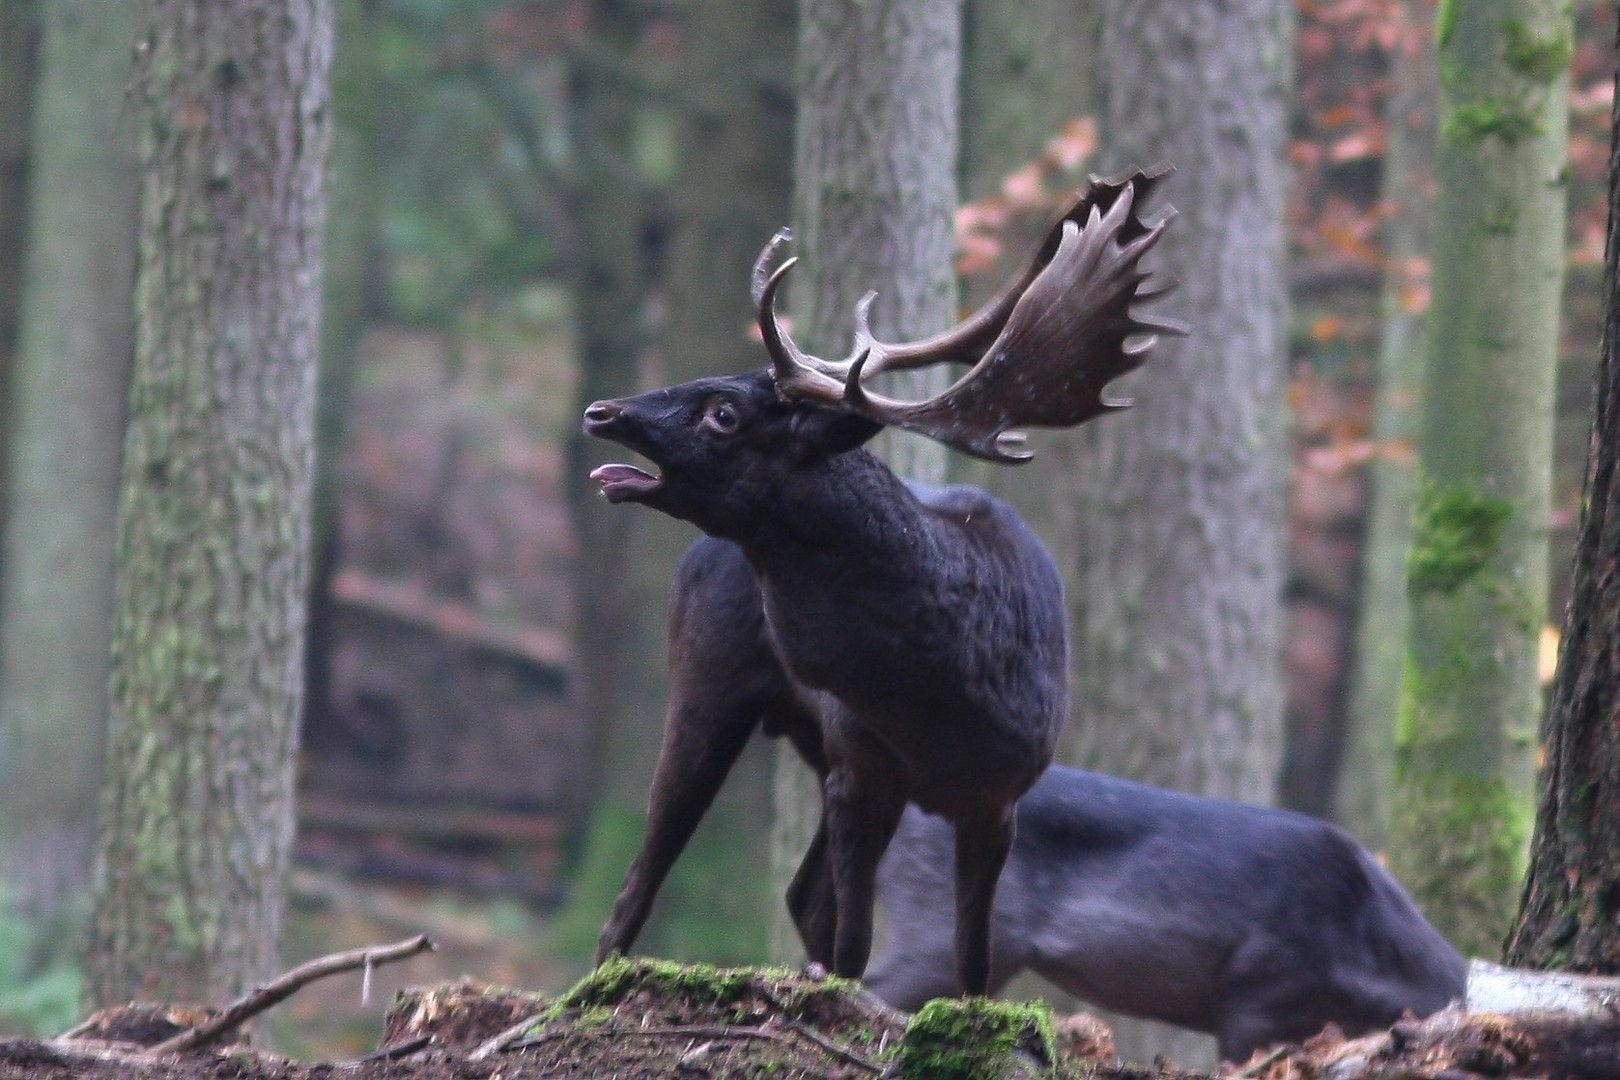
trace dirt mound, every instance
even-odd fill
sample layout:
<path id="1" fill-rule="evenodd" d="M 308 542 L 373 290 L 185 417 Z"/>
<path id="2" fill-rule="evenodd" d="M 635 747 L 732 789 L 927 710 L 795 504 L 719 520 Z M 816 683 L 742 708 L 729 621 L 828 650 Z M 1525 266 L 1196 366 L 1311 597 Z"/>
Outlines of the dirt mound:
<path id="1" fill-rule="evenodd" d="M 933 1002 L 914 1017 L 891 1010 L 852 981 L 775 969 L 731 968 L 614 959 L 557 999 L 465 981 L 402 992 L 389 1012 L 381 1051 L 354 1062 L 305 1064 L 254 1051 L 245 1046 L 217 1046 L 153 1060 L 141 1051 L 173 1031 L 174 1023 L 152 1024 L 151 1007 L 103 1012 L 74 1039 L 0 1041 L 0 1080 L 130 1077 L 145 1080 L 492 1080 L 592 1078 L 627 1080 L 872 1080 L 879 1077 L 912 1077 L 918 1080 L 974 1080 L 979 1077 L 1078 1075 L 1073 1063 L 1057 1063 L 1051 1012 L 1044 1006 L 978 1000 Z M 1145 1076 L 1141 1072 L 1109 1070 L 1104 1076 Z"/>

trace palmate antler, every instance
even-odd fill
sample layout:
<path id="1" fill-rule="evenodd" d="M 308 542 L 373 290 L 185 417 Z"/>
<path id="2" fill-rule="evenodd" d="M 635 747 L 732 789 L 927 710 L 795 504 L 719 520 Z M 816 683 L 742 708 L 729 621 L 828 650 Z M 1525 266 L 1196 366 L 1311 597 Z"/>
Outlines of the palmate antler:
<path id="1" fill-rule="evenodd" d="M 854 348 L 847 360 L 832 362 L 801 352 L 776 317 L 775 296 L 794 259 L 789 259 L 767 276 L 768 266 L 789 237 L 781 231 L 766 245 L 754 267 L 753 290 L 759 322 L 781 395 L 855 413 L 880 424 L 911 430 L 981 458 L 1006 464 L 1026 461 L 1033 455 L 1019 448 L 1025 438 L 1012 427 L 1068 427 L 1131 404 L 1101 397 L 1107 383 L 1142 364 L 1156 343 L 1155 333 L 1184 335 L 1188 329 L 1178 322 L 1138 317 L 1130 311 L 1134 302 L 1164 294 L 1175 282 L 1148 285 L 1138 263 L 1175 215 L 1172 209 L 1150 227 L 1134 213 L 1134 207 L 1170 169 L 1164 167 L 1107 180 L 1093 178 L 1088 189 L 1052 227 L 1025 273 L 983 308 L 953 329 L 922 341 L 894 345 L 875 340 L 869 330 L 870 292 L 857 304 Z M 953 362 L 973 365 L 956 383 L 935 398 L 911 403 L 881 396 L 866 389 L 863 380 L 877 373 Z"/>

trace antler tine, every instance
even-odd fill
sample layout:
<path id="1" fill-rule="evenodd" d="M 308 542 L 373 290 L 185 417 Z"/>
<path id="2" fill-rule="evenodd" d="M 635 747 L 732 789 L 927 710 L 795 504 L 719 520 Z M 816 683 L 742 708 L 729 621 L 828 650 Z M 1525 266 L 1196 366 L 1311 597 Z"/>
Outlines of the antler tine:
<path id="1" fill-rule="evenodd" d="M 842 402 L 844 373 L 854 364 L 854 358 L 841 364 L 833 364 L 802 351 L 782 325 L 775 311 L 775 298 L 782 282 L 798 260 L 791 257 L 766 278 L 756 301 L 758 325 L 771 361 L 778 392 L 784 396 L 804 398 L 835 406 Z M 756 263 L 756 275 L 779 246 L 780 231 Z"/>
<path id="2" fill-rule="evenodd" d="M 1175 214 L 1169 210 L 1150 226 L 1137 215 L 1136 206 L 1169 170 L 1162 168 L 1109 179 L 1096 179 L 1056 222 L 1023 274 L 985 307 L 952 330 L 923 341 L 891 345 L 874 340 L 869 327 L 871 293 L 856 305 L 854 350 L 848 359 L 834 363 L 803 353 L 780 324 L 774 309 L 775 295 L 793 259 L 764 279 L 763 269 L 781 245 L 775 238 L 762 255 L 755 272 L 759 321 L 780 393 L 861 415 L 877 423 L 909 429 L 985 459 L 1010 463 L 1029 459 L 1013 426 L 1070 427 L 1130 403 L 1102 397 L 1107 383 L 1143 364 L 1162 335 L 1185 335 L 1188 329 L 1177 321 L 1140 315 L 1132 310 L 1136 302 L 1168 292 L 1175 280 L 1152 280 L 1139 264 L 1159 241 Z M 944 393 L 922 402 L 904 402 L 868 392 L 864 379 L 882 370 L 912 368 L 952 361 L 972 363 L 973 367 Z"/>
<path id="3" fill-rule="evenodd" d="M 1106 383 L 1142 364 L 1158 341 L 1149 334 L 1185 335 L 1186 327 L 1176 321 L 1139 316 L 1131 310 L 1148 276 L 1138 264 L 1160 238 L 1174 215 L 1168 213 L 1150 227 L 1133 213 L 1138 195 L 1164 174 L 1133 174 L 1120 181 L 1097 181 L 1053 229 L 997 327 L 998 332 L 974 367 L 941 395 L 921 402 L 903 402 L 869 393 L 860 380 L 876 368 L 872 362 L 854 363 L 844 375 L 843 407 L 880 423 L 916 431 L 975 455 L 1006 464 L 1029 460 L 1011 426 L 1072 426 L 1130 403 L 1101 396 Z M 1170 285 L 1155 283 L 1152 294 L 1162 294 Z"/>
<path id="4" fill-rule="evenodd" d="M 792 239 L 792 230 L 784 225 L 776 231 L 763 247 L 753 265 L 750 277 L 750 297 L 757 310 L 763 301 L 766 287 L 771 274 L 770 265 L 776 258 L 779 253 Z"/>
<path id="5" fill-rule="evenodd" d="M 863 370 L 867 378 L 887 370 L 907 370 L 943 363 L 974 364 L 981 358 L 1008 321 L 1017 302 L 1056 254 L 1062 237 L 1062 227 L 1065 220 L 1084 225 L 1092 210 L 1103 204 L 1113 205 L 1124 190 L 1133 189 L 1140 202 L 1174 169 L 1162 163 L 1146 170 L 1130 171 L 1111 178 L 1091 176 L 1086 191 L 1079 193 L 1049 229 L 1024 272 L 971 317 L 948 331 L 917 342 L 899 344 L 876 341 L 867 333 L 864 342 L 858 336 L 855 351 L 868 344 L 874 354 Z M 1122 226 L 1121 241 L 1131 241 L 1150 228 L 1132 216 Z M 1160 223 L 1174 215 L 1172 208 Z"/>

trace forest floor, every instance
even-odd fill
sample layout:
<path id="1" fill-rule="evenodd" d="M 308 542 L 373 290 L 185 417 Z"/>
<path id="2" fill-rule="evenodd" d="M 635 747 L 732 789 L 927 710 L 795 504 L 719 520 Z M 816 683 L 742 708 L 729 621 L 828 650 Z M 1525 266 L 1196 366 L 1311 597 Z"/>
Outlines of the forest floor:
<path id="1" fill-rule="evenodd" d="M 105 1010 L 62 1039 L 0 1041 L 0 1080 L 573 1080 L 1001 1080 L 1014 1077 L 1090 1080 L 1458 1080 L 1541 1077 L 1593 1080 L 1616 1077 L 1620 1054 L 1614 1028 L 1530 1028 L 1506 1017 L 1449 1011 L 1351 1041 L 1330 1030 L 1302 1045 L 1285 1046 L 1209 1073 L 1188 1072 L 1161 1061 L 1147 1067 L 1114 1062 L 1108 1030 L 1095 1021 L 1054 1023 L 1045 1005 L 968 1000 L 931 1002 L 914 1017 L 895 1012 L 850 982 L 815 973 L 614 959 L 558 997 L 495 988 L 467 979 L 400 992 L 389 1010 L 379 1050 L 343 1061 L 301 1062 L 238 1042 L 167 1053 L 153 1047 L 207 1018 L 208 1009 L 137 1005 Z"/>
<path id="2" fill-rule="evenodd" d="M 1170 1068 L 1097 1067 L 1098 1056 L 1112 1057 L 1106 1028 L 1094 1022 L 1055 1030 L 1045 1007 L 988 1002 L 944 1003 L 913 1018 L 888 1008 L 851 982 L 779 970 L 615 960 L 559 997 L 493 988 L 468 979 L 400 992 L 388 1013 L 380 1051 L 342 1062 L 302 1063 L 239 1043 L 160 1055 L 141 1051 L 201 1020 L 197 1009 L 133 1006 L 101 1013 L 69 1039 L 0 1041 L 0 1080 L 56 1080 L 125 1077 L 134 1080 L 300 1080 L 335 1077 L 363 1080 L 512 1080 L 586 1077 L 625 1080 L 872 1080 L 877 1076 L 936 1077 L 1083 1075 L 1123 1080 L 1196 1080 L 1197 1075 Z"/>

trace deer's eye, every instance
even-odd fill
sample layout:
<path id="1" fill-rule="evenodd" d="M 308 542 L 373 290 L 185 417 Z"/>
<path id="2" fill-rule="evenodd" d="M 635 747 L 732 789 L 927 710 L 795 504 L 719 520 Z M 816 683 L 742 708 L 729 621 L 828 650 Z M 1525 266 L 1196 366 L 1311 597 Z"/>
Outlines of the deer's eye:
<path id="1" fill-rule="evenodd" d="M 704 422 L 722 434 L 732 434 L 739 428 L 740 420 L 735 406 L 729 402 L 724 400 L 711 403 L 705 409 Z"/>

